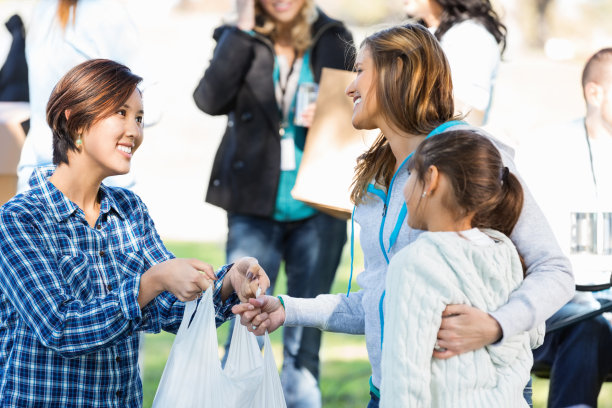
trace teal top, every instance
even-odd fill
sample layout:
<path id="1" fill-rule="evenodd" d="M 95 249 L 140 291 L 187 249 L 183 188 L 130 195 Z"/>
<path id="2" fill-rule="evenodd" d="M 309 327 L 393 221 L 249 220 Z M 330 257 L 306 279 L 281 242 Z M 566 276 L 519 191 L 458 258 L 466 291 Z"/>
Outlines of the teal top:
<path id="1" fill-rule="evenodd" d="M 281 125 L 284 132 L 280 139 L 292 138 L 294 140 L 295 152 L 295 169 L 291 170 L 281 170 L 277 193 L 276 204 L 273 218 L 278 221 L 295 221 L 307 218 L 317 213 L 317 211 L 303 202 L 294 199 L 291 195 L 291 191 L 295 184 L 303 153 L 306 138 L 307 128 L 294 125 L 294 119 L 297 92 L 294 96 L 287 116 L 283 121 Z M 301 83 L 314 82 L 314 76 L 310 69 L 310 51 L 308 50 L 304 55 L 298 81 L 298 88 Z M 277 86 L 280 76 L 280 71 L 277 59 L 275 57 L 274 76 L 274 85 Z"/>

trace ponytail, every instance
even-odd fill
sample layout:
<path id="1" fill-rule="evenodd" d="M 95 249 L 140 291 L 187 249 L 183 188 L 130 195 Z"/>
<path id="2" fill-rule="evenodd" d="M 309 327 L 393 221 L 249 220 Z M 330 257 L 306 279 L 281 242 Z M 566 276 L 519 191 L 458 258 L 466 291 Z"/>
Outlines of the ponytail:
<path id="1" fill-rule="evenodd" d="M 491 210 L 487 211 L 477 212 L 474 217 L 473 222 L 473 227 L 489 228 L 497 230 L 503 233 L 507 236 L 511 234 L 517 222 L 522 210 L 524 198 L 523 190 L 519 180 L 513 173 L 509 172 L 507 167 L 504 167 L 501 180 L 502 186 L 501 195 L 496 206 Z"/>

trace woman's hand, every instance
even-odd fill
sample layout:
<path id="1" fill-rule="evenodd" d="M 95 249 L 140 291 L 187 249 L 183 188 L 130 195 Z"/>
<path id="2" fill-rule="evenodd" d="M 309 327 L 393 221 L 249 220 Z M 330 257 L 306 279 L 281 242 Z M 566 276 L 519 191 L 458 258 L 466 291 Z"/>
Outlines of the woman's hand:
<path id="1" fill-rule="evenodd" d="M 271 284 L 263 268 L 258 263 L 257 259 L 250 257 L 243 257 L 236 261 L 226 276 L 231 286 L 227 286 L 224 281 L 222 292 L 222 298 L 225 299 L 232 291 L 236 292 L 241 302 L 247 302 L 249 298 L 255 298 L 258 294 L 258 288 L 263 295 Z"/>
<path id="2" fill-rule="evenodd" d="M 286 317 L 284 308 L 277 297 L 271 296 L 262 296 L 256 299 L 250 299 L 248 303 L 243 303 L 232 307 L 232 312 L 237 315 L 240 315 L 240 323 L 244 325 L 252 332 L 256 335 L 262 335 L 267 331 L 270 333 L 274 331 L 279 327 L 283 325 Z"/>
<path id="3" fill-rule="evenodd" d="M 434 351 L 432 357 L 443 359 L 447 359 L 456 355 L 482 348 L 499 340 L 502 336 L 502 329 L 498 322 L 489 314 L 471 306 L 461 305 L 448 305 L 443 312 L 441 326 L 437 336 L 437 348 L 446 350 Z"/>
<path id="4" fill-rule="evenodd" d="M 255 0 L 236 0 L 236 10 L 238 15 L 237 26 L 240 29 L 244 31 L 248 31 L 252 30 L 255 26 Z"/>
<path id="5" fill-rule="evenodd" d="M 316 103 L 311 103 L 304 108 L 301 115 L 301 120 L 302 126 L 307 128 L 311 127 L 312 123 L 313 123 L 316 110 Z"/>
<path id="6" fill-rule="evenodd" d="M 145 306 L 155 297 L 160 293 L 164 291 L 170 292 L 183 302 L 195 299 L 212 284 L 216 277 L 212 266 L 197 259 L 174 258 L 155 265 L 143 274 L 141 278 L 138 302 L 141 308 Z"/>

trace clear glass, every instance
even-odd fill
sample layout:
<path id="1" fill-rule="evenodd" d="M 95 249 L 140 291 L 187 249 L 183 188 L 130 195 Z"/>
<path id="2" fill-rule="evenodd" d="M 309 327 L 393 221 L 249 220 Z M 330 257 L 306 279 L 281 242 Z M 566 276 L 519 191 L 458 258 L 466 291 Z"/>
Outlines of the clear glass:
<path id="1" fill-rule="evenodd" d="M 588 253 L 597 254 L 597 213 L 586 213 L 578 212 L 576 213 L 571 213 L 571 253 L 577 254 L 580 253 Z"/>
<path id="2" fill-rule="evenodd" d="M 296 97 L 296 103 L 294 119 L 294 124 L 297 126 L 304 126 L 304 123 L 302 119 L 302 114 L 307 107 L 312 103 L 316 102 L 318 94 L 318 84 L 311 82 L 304 83 L 300 83 L 297 90 Z"/>

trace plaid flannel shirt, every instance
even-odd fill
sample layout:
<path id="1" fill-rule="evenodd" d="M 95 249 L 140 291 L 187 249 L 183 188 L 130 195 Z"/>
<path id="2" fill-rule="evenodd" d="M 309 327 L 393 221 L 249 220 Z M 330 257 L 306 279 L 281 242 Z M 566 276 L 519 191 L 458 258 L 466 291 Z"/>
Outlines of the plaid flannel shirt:
<path id="1" fill-rule="evenodd" d="M 140 407 L 142 403 L 142 387 L 138 370 L 139 332 L 178 331 L 185 305 L 168 292 L 162 293 L 141 310 L 137 302 L 141 275 L 155 264 L 173 258 L 158 235 L 146 207 L 136 195 L 128 190 L 100 186 L 101 214 L 93 228 L 88 225 L 82 210 L 69 200 L 47 179 L 54 171 L 53 167 L 37 169 L 31 179 L 32 190 L 16 197 L 0 208 L 0 406 L 71 407 Z M 223 303 L 220 296 L 223 277 L 229 269 L 227 265 L 220 269 L 214 290 L 217 326 L 232 316 L 230 307 L 239 301 L 235 293 Z"/>

